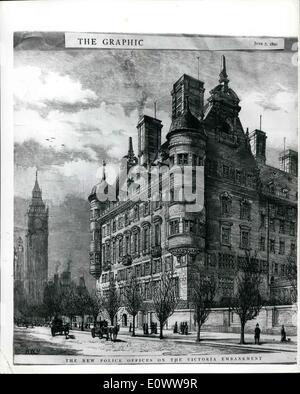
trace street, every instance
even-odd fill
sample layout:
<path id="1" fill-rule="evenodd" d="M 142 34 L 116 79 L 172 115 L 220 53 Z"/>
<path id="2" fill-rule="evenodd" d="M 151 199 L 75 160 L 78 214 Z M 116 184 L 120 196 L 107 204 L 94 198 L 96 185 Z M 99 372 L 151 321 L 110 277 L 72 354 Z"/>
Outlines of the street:
<path id="1" fill-rule="evenodd" d="M 148 337 L 142 336 L 138 331 L 138 336 L 134 337 L 129 336 L 128 329 L 121 329 L 116 342 L 106 341 L 106 339 L 92 338 L 90 331 L 83 331 L 71 330 L 68 340 L 64 335 L 51 336 L 50 328 L 46 327 L 23 328 L 19 327 L 15 327 L 14 343 L 15 354 L 32 355 L 78 355 L 95 356 L 112 355 L 116 356 L 121 355 L 127 356 L 138 355 L 164 356 L 203 355 L 242 354 L 258 352 L 263 353 L 272 353 L 285 351 L 291 353 L 296 352 L 296 342 L 292 341 L 291 343 L 282 345 L 274 340 L 264 344 L 264 342 L 259 348 L 249 342 L 248 345 L 238 345 L 238 334 L 220 334 L 207 332 L 202 335 L 203 340 L 200 344 L 195 342 L 195 338 L 193 334 L 186 336 L 176 335 L 176 337 L 170 332 L 166 332 L 166 338 L 160 341 L 158 337 Z"/>

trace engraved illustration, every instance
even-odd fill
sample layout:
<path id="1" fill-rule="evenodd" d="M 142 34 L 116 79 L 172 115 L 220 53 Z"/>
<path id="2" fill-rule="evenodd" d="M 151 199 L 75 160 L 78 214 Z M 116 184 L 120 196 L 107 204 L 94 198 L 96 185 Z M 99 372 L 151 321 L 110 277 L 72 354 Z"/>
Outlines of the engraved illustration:
<path id="1" fill-rule="evenodd" d="M 297 355 L 297 234 L 298 171 L 297 132 L 297 67 L 293 64 L 291 48 L 295 40 L 287 39 L 283 50 L 169 50 L 133 48 L 122 47 L 122 35 L 113 48 L 97 49 L 67 47 L 63 33 L 45 33 L 17 32 L 14 38 L 14 165 L 14 355 L 16 364 L 61 364 L 90 362 L 95 364 L 200 363 L 295 363 Z M 132 36 L 142 46 L 143 39 Z"/>

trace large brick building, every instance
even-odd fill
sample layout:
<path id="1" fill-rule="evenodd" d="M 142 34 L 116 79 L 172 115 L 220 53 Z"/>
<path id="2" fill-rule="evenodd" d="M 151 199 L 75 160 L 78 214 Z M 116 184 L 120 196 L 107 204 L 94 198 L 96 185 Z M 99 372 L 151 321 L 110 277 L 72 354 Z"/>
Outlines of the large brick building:
<path id="1" fill-rule="evenodd" d="M 93 188 L 89 197 L 91 217 L 90 272 L 97 280 L 98 288 L 106 292 L 111 274 L 115 275 L 121 290 L 132 273 L 140 279 L 145 302 L 151 300 L 151 280 L 159 278 L 162 271 L 173 268 L 176 279 L 175 285 L 181 299 L 180 308 L 188 311 L 192 263 L 201 264 L 216 277 L 218 284 L 217 301 L 223 302 L 234 293 L 236 268 L 248 250 L 264 272 L 263 294 L 266 299 L 289 297 L 290 285 L 285 275 L 289 256 L 296 254 L 297 208 L 297 152 L 286 150 L 280 155 L 281 169 L 266 165 L 266 134 L 263 130 L 245 131 L 239 118 L 240 109 L 238 96 L 229 86 L 225 60 L 222 56 L 219 84 L 211 90 L 208 100 L 204 100 L 204 83 L 185 74 L 174 84 L 172 92 L 172 123 L 165 142 L 161 141 L 161 120 L 145 115 L 138 121 L 138 152 L 135 156 L 130 138 L 128 153 L 123 159 L 120 175 L 114 184 L 117 195 L 117 201 L 99 201 L 97 190 L 109 189 L 104 170 L 101 182 Z M 147 169 L 166 166 L 170 169 L 190 167 L 192 171 L 191 188 L 200 190 L 200 203 L 192 208 L 190 203 L 176 200 L 174 193 L 176 186 L 171 174 L 170 200 L 164 201 L 160 188 L 155 202 L 145 199 L 149 189 L 142 191 L 143 197 L 138 201 L 129 197 L 125 200 L 120 198 L 122 188 L 121 175 L 141 167 Z M 153 319 L 150 301 L 149 309 L 140 313 L 138 323 Z M 122 310 L 123 322 L 127 321 L 126 311 Z M 196 167 L 199 171 L 195 179 Z"/>

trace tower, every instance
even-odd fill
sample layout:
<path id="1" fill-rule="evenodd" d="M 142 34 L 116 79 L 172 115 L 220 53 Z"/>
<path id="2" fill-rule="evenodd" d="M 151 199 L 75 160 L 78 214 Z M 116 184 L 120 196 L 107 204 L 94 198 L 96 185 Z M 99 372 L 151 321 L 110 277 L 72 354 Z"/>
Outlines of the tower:
<path id="1" fill-rule="evenodd" d="M 25 279 L 26 296 L 30 303 L 34 304 L 38 304 L 42 302 L 43 298 L 44 287 L 48 279 L 48 209 L 42 199 L 42 192 L 39 186 L 36 172 L 35 184 L 32 193 L 32 197 L 27 214 L 26 250 Z"/>
<path id="2" fill-rule="evenodd" d="M 298 154 L 296 151 L 289 149 L 282 151 L 279 157 L 281 171 L 282 170 L 294 176 L 297 176 L 298 172 Z"/>

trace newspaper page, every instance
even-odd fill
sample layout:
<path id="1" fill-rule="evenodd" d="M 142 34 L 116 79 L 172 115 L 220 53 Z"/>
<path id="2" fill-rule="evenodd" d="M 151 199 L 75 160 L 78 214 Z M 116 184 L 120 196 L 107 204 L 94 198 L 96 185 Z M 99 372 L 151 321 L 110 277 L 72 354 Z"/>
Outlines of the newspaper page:
<path id="1" fill-rule="evenodd" d="M 10 368 L 44 366 L 99 366 L 114 369 L 131 366 L 164 367 L 195 366 L 200 367 L 231 366 L 235 371 L 240 365 L 257 372 L 262 365 L 297 368 L 297 316 L 298 90 L 297 36 L 220 36 L 197 34 L 144 34 L 140 33 L 30 30 L 13 31 L 13 196 L 13 230 L 10 266 L 13 273 L 12 330 L 13 363 Z"/>

